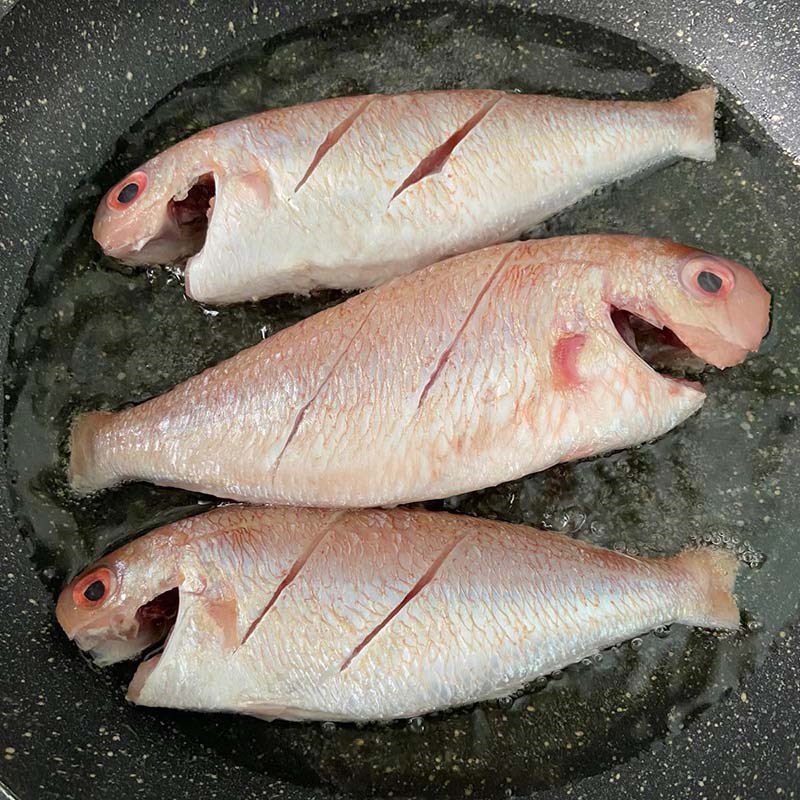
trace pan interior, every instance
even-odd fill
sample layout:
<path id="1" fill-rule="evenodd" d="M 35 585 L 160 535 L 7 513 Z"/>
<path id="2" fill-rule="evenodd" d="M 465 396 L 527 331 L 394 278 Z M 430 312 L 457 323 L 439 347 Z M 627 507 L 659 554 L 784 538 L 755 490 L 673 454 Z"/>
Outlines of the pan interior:
<path id="1" fill-rule="evenodd" d="M 800 519 L 798 413 L 800 298 L 797 287 L 799 171 L 730 96 L 722 92 L 719 160 L 709 165 L 685 161 L 613 187 L 549 221 L 534 236 L 614 230 L 671 237 L 750 264 L 774 294 L 774 323 L 762 353 L 737 369 L 703 374 L 709 397 L 702 412 L 661 440 L 629 451 L 556 468 L 509 484 L 430 506 L 557 529 L 606 546 L 655 555 L 675 552 L 698 538 L 713 537 L 739 549 L 745 563 L 737 588 L 746 623 L 740 635 L 723 637 L 678 626 L 631 642 L 537 684 L 516 698 L 390 726 L 298 725 L 134 709 L 126 711 L 129 725 L 151 714 L 168 717 L 187 739 L 198 740 L 239 764 L 304 785 L 324 785 L 357 795 L 505 796 L 564 784 L 622 763 L 647 749 L 657 749 L 730 693 L 742 690 L 775 635 L 797 614 L 800 560 L 795 520 Z M 487 87 L 591 97 L 665 98 L 711 81 L 624 38 L 569 20 L 495 8 L 492 12 L 431 4 L 402 11 L 388 26 L 384 15 L 341 18 L 241 51 L 234 60 L 176 89 L 120 140 L 114 157 L 81 185 L 37 258 L 15 329 L 5 381 L 9 461 L 20 523 L 31 540 L 35 567 L 52 588 L 122 539 L 206 507 L 210 498 L 137 484 L 78 501 L 65 483 L 65 433 L 75 411 L 143 400 L 266 336 L 342 299 L 336 292 L 210 311 L 184 299 L 179 274 L 162 269 L 128 270 L 101 256 L 90 235 L 92 213 L 105 188 L 166 145 L 206 126 L 261 110 L 341 94 L 457 87 Z M 131 669 L 120 667 L 120 682 L 129 681 Z"/>

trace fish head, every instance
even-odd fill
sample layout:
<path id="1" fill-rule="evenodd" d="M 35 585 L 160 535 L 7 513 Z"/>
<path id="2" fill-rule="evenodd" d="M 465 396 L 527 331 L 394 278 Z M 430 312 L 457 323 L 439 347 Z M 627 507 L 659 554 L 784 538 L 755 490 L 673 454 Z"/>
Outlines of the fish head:
<path id="1" fill-rule="evenodd" d="M 630 333 L 629 338 L 620 330 L 629 345 L 646 329 L 651 334 L 655 333 L 662 353 L 670 349 L 675 354 L 688 351 L 698 360 L 721 369 L 741 363 L 749 352 L 756 352 L 769 327 L 771 296 L 749 268 L 734 261 L 699 250 L 663 240 L 638 240 L 635 246 L 643 248 L 640 257 L 628 260 L 616 271 L 606 298 L 618 323 L 620 313 L 630 315 L 633 319 L 624 320 Z M 649 339 L 651 346 L 655 338 L 651 335 Z"/>
<path id="2" fill-rule="evenodd" d="M 107 192 L 98 206 L 93 223 L 93 236 L 107 255 L 129 265 L 164 264 L 180 263 L 202 248 L 216 191 L 215 165 L 209 162 L 208 131 L 197 135 L 166 150 L 124 177 Z"/>
<path id="3" fill-rule="evenodd" d="M 101 666 L 133 658 L 165 638 L 174 622 L 178 611 L 178 588 L 180 580 L 174 557 L 159 541 L 147 536 L 98 561 L 71 581 L 62 591 L 57 601 L 56 614 L 59 623 L 69 638 L 85 651 Z"/>

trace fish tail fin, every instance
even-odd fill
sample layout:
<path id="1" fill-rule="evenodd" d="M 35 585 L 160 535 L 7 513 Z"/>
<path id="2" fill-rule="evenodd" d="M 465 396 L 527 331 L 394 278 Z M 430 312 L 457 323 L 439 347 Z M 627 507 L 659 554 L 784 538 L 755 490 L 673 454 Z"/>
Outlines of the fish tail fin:
<path id="1" fill-rule="evenodd" d="M 671 101 L 670 105 L 687 115 L 690 121 L 680 144 L 680 152 L 682 156 L 702 161 L 713 161 L 716 157 L 716 143 L 715 128 L 717 93 L 716 89 L 712 87 L 706 87 L 685 93 Z"/>
<path id="2" fill-rule="evenodd" d="M 69 482 L 73 489 L 80 493 L 85 494 L 113 485 L 116 481 L 113 475 L 107 470 L 101 468 L 99 456 L 99 435 L 107 428 L 108 422 L 116 415 L 107 411 L 97 411 L 83 414 L 76 418 L 71 428 L 69 447 L 70 452 L 69 471 Z"/>
<path id="3" fill-rule="evenodd" d="M 705 548 L 686 550 L 675 558 L 675 563 L 690 574 L 695 583 L 701 588 L 701 594 L 697 606 L 689 611 L 685 617 L 679 621 L 685 624 L 703 627 L 736 630 L 740 627 L 740 613 L 733 594 L 733 590 L 739 566 L 739 562 L 735 554 L 728 550 Z"/>

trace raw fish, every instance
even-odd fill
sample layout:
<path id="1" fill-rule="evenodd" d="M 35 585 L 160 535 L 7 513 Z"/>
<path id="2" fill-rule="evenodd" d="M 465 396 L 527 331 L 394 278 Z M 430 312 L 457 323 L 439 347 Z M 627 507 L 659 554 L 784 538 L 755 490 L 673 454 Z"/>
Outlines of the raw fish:
<path id="1" fill-rule="evenodd" d="M 733 366 L 758 347 L 769 323 L 770 296 L 749 269 L 731 261 L 671 242 L 620 235 L 588 235 L 501 245 L 443 262 L 363 293 L 279 333 L 147 402 L 115 413 L 101 412 L 80 416 L 72 428 L 70 474 L 73 487 L 86 493 L 124 481 L 142 480 L 249 502 L 329 507 L 390 505 L 445 497 L 494 485 L 570 460 L 631 446 L 664 434 L 700 408 L 706 396 L 700 384 L 659 374 L 638 355 L 635 338 L 643 325 L 667 329 L 697 357 L 718 367 Z"/>
<path id="2" fill-rule="evenodd" d="M 534 679 L 661 625 L 674 623 L 735 630 L 740 616 L 731 593 L 738 563 L 730 551 L 690 550 L 668 559 L 643 559 L 521 526 L 429 511 L 342 511 L 229 506 L 161 528 L 109 554 L 64 589 L 56 606 L 58 618 L 67 635 L 102 664 L 134 657 L 169 634 L 162 652 L 141 663 L 128 689 L 128 699 L 142 705 L 243 713 L 266 718 L 362 721 L 408 717 L 508 694 Z"/>
<path id="3" fill-rule="evenodd" d="M 203 303 L 229 303 L 324 287 L 354 289 L 369 287 L 450 256 L 512 239 L 605 184 L 680 157 L 712 161 L 715 156 L 714 120 L 716 92 L 708 87 L 665 102 L 595 101 L 472 90 L 346 97 L 275 110 L 209 128 L 164 151 L 116 184 L 99 204 L 93 234 L 106 253 L 129 264 L 185 263 L 186 293 Z"/>

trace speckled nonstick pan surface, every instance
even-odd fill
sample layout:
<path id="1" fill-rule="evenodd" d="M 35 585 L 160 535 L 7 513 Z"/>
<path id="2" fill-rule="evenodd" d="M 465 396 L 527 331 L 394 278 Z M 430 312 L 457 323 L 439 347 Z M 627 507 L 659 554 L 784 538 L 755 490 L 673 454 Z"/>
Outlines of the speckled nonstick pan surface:
<path id="1" fill-rule="evenodd" d="M 792 627 L 798 604 L 796 537 L 798 453 L 796 346 L 800 306 L 796 274 L 799 131 L 798 3 L 544 2 L 530 5 L 428 4 L 387 10 L 377 3 L 161 2 L 21 2 L 10 8 L 0 0 L 0 310 L 4 455 L 0 486 L 0 779 L 13 798 L 127 797 L 135 798 L 372 796 L 602 798 L 786 798 L 800 790 L 798 637 Z M 273 103 L 296 102 L 329 93 L 491 83 L 507 88 L 603 95 L 668 96 L 702 81 L 699 68 L 723 88 L 720 161 L 709 169 L 683 164 L 611 191 L 550 223 L 544 233 L 623 229 L 696 241 L 752 265 L 776 295 L 776 316 L 764 355 L 736 371 L 707 377 L 710 398 L 702 414 L 662 442 L 439 504 L 458 510 L 545 525 L 613 546 L 615 537 L 645 550 L 671 549 L 719 521 L 718 535 L 747 539 L 766 562 L 741 578 L 747 631 L 734 642 L 673 630 L 666 638 L 652 637 L 534 688 L 521 699 L 386 728 L 302 726 L 136 709 L 123 701 L 125 670 L 94 671 L 56 629 L 53 596 L 65 574 L 116 541 L 186 511 L 196 497 L 133 486 L 77 506 L 63 491 L 58 435 L 72 403 L 83 403 L 116 357 L 131 367 L 103 399 L 116 404 L 156 390 L 257 339 L 260 323 L 277 328 L 338 298 L 273 302 L 226 312 L 211 326 L 165 275 L 120 276 L 91 248 L 85 229 L 100 189 L 173 134 Z M 187 329 L 196 344 L 148 375 L 149 364 Z M 129 310 L 120 287 L 130 282 L 136 290 Z M 92 367 L 92 346 L 112 354 Z M 102 309 L 111 323 L 93 327 Z"/>

